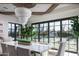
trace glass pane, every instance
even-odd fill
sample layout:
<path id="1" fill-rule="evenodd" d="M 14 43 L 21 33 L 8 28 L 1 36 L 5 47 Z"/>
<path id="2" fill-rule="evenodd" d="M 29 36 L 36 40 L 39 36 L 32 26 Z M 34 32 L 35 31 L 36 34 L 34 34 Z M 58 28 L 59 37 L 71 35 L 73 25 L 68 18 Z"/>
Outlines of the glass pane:
<path id="1" fill-rule="evenodd" d="M 50 27 L 49 31 L 52 32 L 56 31 L 55 30 L 55 28 L 54 27 Z"/>
<path id="2" fill-rule="evenodd" d="M 48 27 L 44 27 L 44 31 L 48 31 Z"/>
<path id="3" fill-rule="evenodd" d="M 15 25 L 13 23 L 12 25 L 12 29 L 15 29 Z"/>
<path id="4" fill-rule="evenodd" d="M 44 23 L 44 27 L 47 27 L 48 25 L 48 23 Z"/>
<path id="5" fill-rule="evenodd" d="M 55 26 L 54 25 L 54 22 L 50 22 L 49 25 L 51 27 Z"/>
<path id="6" fill-rule="evenodd" d="M 60 25 L 60 22 L 55 22 L 55 26 L 58 25 Z"/>
<path id="7" fill-rule="evenodd" d="M 50 41 L 48 42 L 53 43 L 55 42 L 55 38 L 51 37 L 50 36 Z"/>
<path id="8" fill-rule="evenodd" d="M 32 30 L 38 32 L 39 31 L 38 28 L 35 28 Z"/>
<path id="9" fill-rule="evenodd" d="M 35 27 L 38 27 L 38 24 L 36 24 Z"/>
<path id="10" fill-rule="evenodd" d="M 44 30 L 44 28 L 42 27 L 40 27 L 40 32 L 43 32 Z"/>
<path id="11" fill-rule="evenodd" d="M 55 37 L 55 48 L 57 48 L 58 50 L 60 43 L 59 44 L 60 41 L 60 37 Z"/>
<path id="12" fill-rule="evenodd" d="M 40 42 L 43 43 L 44 43 L 43 36 L 44 35 L 40 35 Z"/>
<path id="13" fill-rule="evenodd" d="M 48 43 L 48 34 L 47 34 L 45 35 L 44 36 L 44 43 Z"/>
<path id="14" fill-rule="evenodd" d="M 21 25 L 16 25 L 16 34 L 17 36 L 16 37 L 17 39 L 22 37 L 20 35 L 21 33 Z"/>
<path id="15" fill-rule="evenodd" d="M 40 24 L 40 27 L 43 27 L 43 24 Z"/>
<path id="16" fill-rule="evenodd" d="M 50 38 L 54 38 L 55 36 L 55 32 L 49 32 L 49 36 Z"/>
<path id="17" fill-rule="evenodd" d="M 11 24 L 8 24 L 8 29 L 11 29 Z"/>
<path id="18" fill-rule="evenodd" d="M 69 19 L 69 24 L 73 24 L 71 19 L 70 21 Z"/>
<path id="19" fill-rule="evenodd" d="M 62 31 L 68 31 L 68 25 L 62 25 Z"/>
<path id="20" fill-rule="evenodd" d="M 60 31 L 60 26 L 55 26 L 55 31 Z"/>
<path id="21" fill-rule="evenodd" d="M 59 49 L 59 45 L 61 45 L 57 42 L 55 42 L 55 48 L 58 49 Z"/>
<path id="22" fill-rule="evenodd" d="M 67 31 L 72 31 L 72 27 L 73 26 L 69 25 L 69 30 Z"/>
<path id="23" fill-rule="evenodd" d="M 35 25 L 31 25 L 34 27 L 35 27 Z"/>
<path id="24" fill-rule="evenodd" d="M 63 26 L 64 25 L 67 25 L 68 24 L 68 20 L 66 20 L 62 21 Z"/>
<path id="25" fill-rule="evenodd" d="M 68 45 L 69 45 L 68 50 L 71 51 L 77 52 L 77 44 L 76 46 L 77 42 L 77 39 L 76 38 L 72 36 L 73 37 L 69 37 L 69 38 L 68 42 L 69 40 Z"/>

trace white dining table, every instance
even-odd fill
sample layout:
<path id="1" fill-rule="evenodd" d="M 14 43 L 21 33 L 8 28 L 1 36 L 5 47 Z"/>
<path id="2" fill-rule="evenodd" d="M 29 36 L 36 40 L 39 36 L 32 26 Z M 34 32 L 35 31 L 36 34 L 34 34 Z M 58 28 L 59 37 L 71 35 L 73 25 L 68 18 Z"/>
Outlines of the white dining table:
<path id="1" fill-rule="evenodd" d="M 2 42 L 3 44 L 10 45 L 17 47 L 20 47 L 26 49 L 30 49 L 31 51 L 32 52 L 40 54 L 42 56 L 44 52 L 47 52 L 50 48 L 51 50 L 51 46 L 49 44 L 45 44 L 33 43 L 30 45 L 26 45 L 18 44 L 17 42 L 13 41 L 11 42 Z"/>

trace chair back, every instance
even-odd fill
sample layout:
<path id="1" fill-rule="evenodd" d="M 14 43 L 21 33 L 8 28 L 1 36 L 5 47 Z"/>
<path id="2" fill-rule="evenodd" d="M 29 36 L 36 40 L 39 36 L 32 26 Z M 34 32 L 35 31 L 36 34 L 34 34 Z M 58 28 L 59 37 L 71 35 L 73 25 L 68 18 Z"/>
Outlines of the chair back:
<path id="1" fill-rule="evenodd" d="M 66 45 L 66 41 L 64 42 L 60 42 L 59 50 L 58 51 L 57 56 L 64 56 L 65 49 Z"/>
<path id="2" fill-rule="evenodd" d="M 17 56 L 17 49 L 14 47 L 16 46 L 8 45 L 8 48 L 9 56 Z"/>
<path id="3" fill-rule="evenodd" d="M 30 56 L 31 55 L 31 51 L 29 49 L 25 49 L 20 47 L 17 47 L 17 55 L 20 56 Z"/>
<path id="4" fill-rule="evenodd" d="M 2 52 L 3 53 L 8 53 L 7 45 L 2 43 L 1 42 Z"/>

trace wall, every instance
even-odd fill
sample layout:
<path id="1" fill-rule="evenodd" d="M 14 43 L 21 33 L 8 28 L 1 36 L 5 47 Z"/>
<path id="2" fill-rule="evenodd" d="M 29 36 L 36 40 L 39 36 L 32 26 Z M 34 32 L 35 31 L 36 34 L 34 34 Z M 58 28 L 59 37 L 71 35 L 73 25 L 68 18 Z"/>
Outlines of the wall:
<path id="1" fill-rule="evenodd" d="M 8 36 L 8 22 L 18 23 L 22 23 L 19 21 L 18 20 L 15 16 L 5 15 L 0 14 L 0 22 L 2 22 L 4 26 L 3 30 L 4 30 L 3 36 L 2 36 L 7 42 Z"/>

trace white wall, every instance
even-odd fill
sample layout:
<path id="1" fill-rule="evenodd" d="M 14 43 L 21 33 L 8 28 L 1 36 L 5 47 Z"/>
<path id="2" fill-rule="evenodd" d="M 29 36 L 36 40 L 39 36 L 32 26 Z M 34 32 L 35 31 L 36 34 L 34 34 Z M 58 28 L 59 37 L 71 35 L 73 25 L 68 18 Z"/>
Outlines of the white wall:
<path id="1" fill-rule="evenodd" d="M 4 31 L 4 35 L 1 37 L 4 37 L 6 40 L 8 37 L 8 22 L 17 23 L 22 24 L 23 22 L 24 21 L 20 19 L 20 21 L 16 16 L 12 15 L 4 15 L 0 14 L 0 23 L 1 21 L 4 25 L 4 29 L 3 27 Z M 29 22 L 28 21 L 28 23 L 29 23 Z"/>
<path id="2" fill-rule="evenodd" d="M 4 27 L 4 29 L 3 27 L 4 32 L 2 37 L 7 40 L 8 38 L 8 22 L 18 23 L 22 23 L 20 22 L 19 22 L 17 18 L 15 16 L 5 15 L 0 14 L 0 22 L 2 22 Z"/>
<path id="3" fill-rule="evenodd" d="M 69 17 L 74 16 L 79 16 L 79 6 L 77 5 L 72 5 L 74 4 L 68 6 L 57 8 L 55 10 L 48 14 L 42 15 L 32 15 L 31 19 L 30 17 L 30 22 L 32 23 L 39 22 L 52 20 L 57 19 Z"/>

